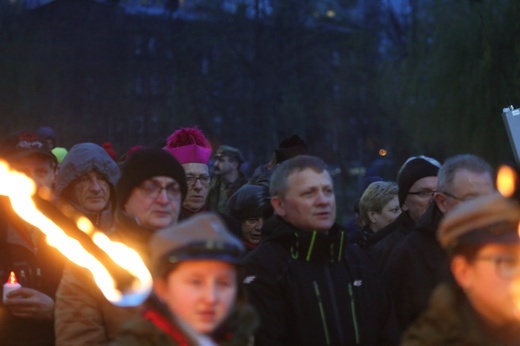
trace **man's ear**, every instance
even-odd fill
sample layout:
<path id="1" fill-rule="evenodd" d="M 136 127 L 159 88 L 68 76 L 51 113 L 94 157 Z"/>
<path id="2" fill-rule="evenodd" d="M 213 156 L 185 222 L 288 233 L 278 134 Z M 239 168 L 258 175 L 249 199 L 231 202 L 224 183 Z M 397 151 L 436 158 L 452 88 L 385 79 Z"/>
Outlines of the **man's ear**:
<path id="1" fill-rule="evenodd" d="M 283 216 L 285 215 L 285 208 L 283 199 L 277 196 L 273 196 L 272 198 L 271 196 L 271 204 L 273 208 L 276 215 Z"/>
<path id="2" fill-rule="evenodd" d="M 440 193 L 436 193 L 434 197 L 435 202 L 437 205 L 437 206 L 442 213 L 446 213 L 448 209 L 446 205 L 447 198 L 444 194 Z"/>

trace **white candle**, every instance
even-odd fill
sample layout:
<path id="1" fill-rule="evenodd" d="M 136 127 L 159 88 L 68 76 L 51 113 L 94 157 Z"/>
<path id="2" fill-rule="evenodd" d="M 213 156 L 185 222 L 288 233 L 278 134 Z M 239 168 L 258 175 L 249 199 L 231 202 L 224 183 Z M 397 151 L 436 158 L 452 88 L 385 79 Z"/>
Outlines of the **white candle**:
<path id="1" fill-rule="evenodd" d="M 22 287 L 17 281 L 16 277 L 14 273 L 15 272 L 11 272 L 7 281 L 3 286 L 3 300 L 5 303 L 7 294 Z"/>

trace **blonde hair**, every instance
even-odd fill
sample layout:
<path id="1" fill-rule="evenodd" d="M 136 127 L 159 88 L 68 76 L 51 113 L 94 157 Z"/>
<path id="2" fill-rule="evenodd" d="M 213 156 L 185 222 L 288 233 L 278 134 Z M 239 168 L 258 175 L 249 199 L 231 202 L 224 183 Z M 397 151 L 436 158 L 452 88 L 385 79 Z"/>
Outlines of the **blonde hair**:
<path id="1" fill-rule="evenodd" d="M 378 181 L 370 184 L 361 196 L 359 204 L 360 215 L 362 220 L 363 225 L 366 226 L 370 224 L 369 216 L 368 215 L 369 211 L 373 211 L 377 213 L 381 213 L 384 206 L 395 197 L 398 193 L 398 188 L 396 182 Z"/>

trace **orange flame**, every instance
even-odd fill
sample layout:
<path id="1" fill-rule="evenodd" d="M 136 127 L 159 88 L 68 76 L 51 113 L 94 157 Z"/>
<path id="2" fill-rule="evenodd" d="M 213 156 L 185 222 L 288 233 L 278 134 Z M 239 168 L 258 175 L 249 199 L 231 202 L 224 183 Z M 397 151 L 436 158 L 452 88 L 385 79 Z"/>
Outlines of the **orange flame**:
<path id="1" fill-rule="evenodd" d="M 7 281 L 7 283 L 12 284 L 14 284 L 18 283 L 15 273 L 11 271 Z"/>
<path id="2" fill-rule="evenodd" d="M 77 220 L 78 228 L 91 236 L 94 243 L 105 252 L 120 266 L 132 275 L 134 279 L 129 289 L 123 293 L 117 289 L 115 281 L 103 264 L 95 257 L 82 247 L 80 242 L 69 236 L 51 220 L 37 209 L 31 197 L 36 191 L 36 187 L 33 181 L 25 175 L 9 168 L 8 164 L 0 160 L 0 195 L 9 196 L 14 211 L 27 222 L 41 230 L 47 237 L 47 243 L 56 248 L 71 261 L 77 265 L 85 268 L 91 272 L 96 283 L 105 297 L 116 306 L 132 306 L 140 304 L 149 295 L 152 285 L 152 277 L 146 266 L 136 251 L 121 243 L 111 241 L 104 233 L 97 231 L 90 221 L 83 217 Z"/>
<path id="3" fill-rule="evenodd" d="M 512 196 L 515 191 L 515 187 L 517 179 L 517 175 L 514 169 L 507 165 L 503 165 L 498 169 L 497 180 L 497 187 L 499 191 L 504 197 L 508 198 Z"/>

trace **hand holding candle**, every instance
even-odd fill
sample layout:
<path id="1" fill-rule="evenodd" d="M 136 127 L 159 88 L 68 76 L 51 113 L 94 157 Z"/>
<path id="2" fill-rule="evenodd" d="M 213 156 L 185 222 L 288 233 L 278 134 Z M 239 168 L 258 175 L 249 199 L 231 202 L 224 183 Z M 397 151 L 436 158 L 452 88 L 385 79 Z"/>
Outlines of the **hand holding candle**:
<path id="1" fill-rule="evenodd" d="M 21 288 L 22 286 L 18 283 L 15 275 L 14 272 L 10 272 L 10 273 L 9 277 L 7 281 L 3 286 L 3 300 L 5 303 L 7 294 L 13 291 Z"/>

